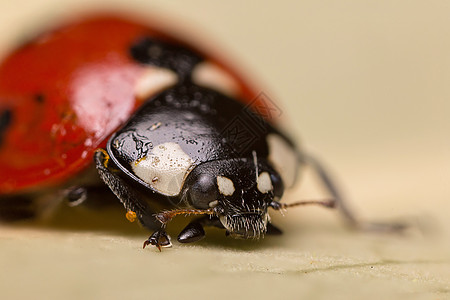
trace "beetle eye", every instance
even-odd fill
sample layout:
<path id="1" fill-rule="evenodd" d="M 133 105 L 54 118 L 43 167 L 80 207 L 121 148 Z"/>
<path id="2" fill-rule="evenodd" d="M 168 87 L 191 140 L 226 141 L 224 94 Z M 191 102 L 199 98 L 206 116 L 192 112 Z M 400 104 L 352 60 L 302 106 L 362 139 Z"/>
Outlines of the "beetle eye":
<path id="1" fill-rule="evenodd" d="M 273 190 L 274 196 L 279 197 L 280 197 L 283 195 L 284 191 L 284 184 L 280 176 L 277 174 L 272 173 L 270 176 L 271 181 L 273 186 Z"/>
<path id="2" fill-rule="evenodd" d="M 217 188 L 215 184 L 215 177 L 208 174 L 200 174 L 197 179 L 191 186 L 189 190 L 190 200 L 195 207 L 202 208 L 206 209 L 210 207 L 209 204 L 211 202 L 217 200 L 218 194 Z"/>

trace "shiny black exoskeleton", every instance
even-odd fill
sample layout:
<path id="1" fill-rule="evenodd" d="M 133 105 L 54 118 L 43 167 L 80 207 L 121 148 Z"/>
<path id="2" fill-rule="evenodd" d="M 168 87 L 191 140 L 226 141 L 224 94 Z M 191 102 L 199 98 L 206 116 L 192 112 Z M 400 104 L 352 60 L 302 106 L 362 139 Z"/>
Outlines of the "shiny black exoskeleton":
<path id="1" fill-rule="evenodd" d="M 190 83 L 176 86 L 162 93 L 144 105 L 129 122 L 108 141 L 107 151 L 114 164 L 126 176 L 120 176 L 121 186 L 131 180 L 131 185 L 138 183 L 148 196 L 166 205 L 203 210 L 213 210 L 213 216 L 202 220 L 203 223 L 218 224 L 218 219 L 232 236 L 247 238 L 256 238 L 266 233 L 268 221 L 267 209 L 275 199 L 280 199 L 284 189 L 282 179 L 268 160 L 269 148 L 266 138 L 268 134 L 275 134 L 285 138 L 288 145 L 293 144 L 265 121 L 263 128 L 249 128 L 249 124 L 255 123 L 245 106 L 235 100 L 216 92 Z M 175 186 L 169 189 L 172 193 L 164 192 L 153 186 L 151 181 L 138 177 L 133 170 L 133 165 L 149 155 L 153 148 L 175 142 L 192 161 L 187 175 L 180 180 L 173 178 L 171 184 Z M 147 201 L 139 201 L 144 208 L 140 209 L 131 204 L 137 202 L 138 194 L 130 202 L 130 210 L 135 211 L 144 226 L 154 227 Z M 231 181 L 235 191 L 230 195 L 221 194 L 216 180 L 219 175 Z M 257 189 L 257 176 L 265 172 L 270 176 L 271 190 L 263 193 Z M 246 148 L 242 148 L 242 141 L 236 140 L 235 132 L 241 132 L 247 139 L 251 132 L 252 142 Z M 202 236 L 190 236 L 191 230 L 187 229 L 181 234 L 179 241 L 194 241 Z M 150 178 L 155 181 L 163 178 Z"/>
<path id="2" fill-rule="evenodd" d="M 143 225 L 155 229 L 154 211 L 146 198 L 158 201 L 163 206 L 176 208 L 173 213 L 208 215 L 188 225 L 178 238 L 179 242 L 191 242 L 204 236 L 203 225 L 212 225 L 224 227 L 229 235 L 240 238 L 258 238 L 268 231 L 278 232 L 269 224 L 268 207 L 279 207 L 276 203 L 283 194 L 284 184 L 281 176 L 269 159 L 270 151 L 267 137 L 274 134 L 296 153 L 293 143 L 285 136 L 253 111 L 251 107 L 214 90 L 194 84 L 189 74 L 201 60 L 198 55 L 182 48 L 149 39 L 143 39 L 131 50 L 131 54 L 143 63 L 171 69 L 179 75 L 179 82 L 147 101 L 127 123 L 111 137 L 107 145 L 107 152 L 98 152 L 96 156 L 97 167 L 102 178 L 123 203 L 128 210 L 134 212 Z M 150 238 L 150 243 L 159 246 L 169 245 L 170 241 L 163 229 L 170 216 L 166 214 L 158 219 L 164 226 Z M 183 160 L 181 169 L 170 165 L 170 160 Z M 300 164 L 300 160 L 296 158 L 295 164 Z M 161 172 L 157 168 L 169 169 Z M 159 52 L 159 56 L 151 55 Z M 105 160 L 111 158 L 106 165 Z"/>

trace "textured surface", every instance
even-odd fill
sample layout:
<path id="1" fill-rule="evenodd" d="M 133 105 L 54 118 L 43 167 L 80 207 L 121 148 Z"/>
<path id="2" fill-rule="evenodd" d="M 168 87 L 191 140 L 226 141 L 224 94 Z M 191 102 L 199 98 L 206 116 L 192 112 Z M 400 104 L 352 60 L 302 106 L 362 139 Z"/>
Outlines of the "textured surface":
<path id="1" fill-rule="evenodd" d="M 0 289 L 5 299 L 39 298 L 44 299 L 147 299 L 151 297 L 174 296 L 193 298 L 199 295 L 224 297 L 239 295 L 268 298 L 283 295 L 289 299 L 448 299 L 450 295 L 450 190 L 448 182 L 450 177 L 450 101 L 450 62 L 448 58 L 450 51 L 450 8 L 447 1 L 377 1 L 369 4 L 361 1 L 277 1 L 270 5 L 261 5 L 256 2 L 169 1 L 130 0 L 126 1 L 97 1 L 99 7 L 135 7 L 140 13 L 160 11 L 192 23 L 178 26 L 197 29 L 229 49 L 239 58 L 238 66 L 269 84 L 266 93 L 271 97 L 276 94 L 292 124 L 293 130 L 300 133 L 306 146 L 326 158 L 351 197 L 354 208 L 367 219 L 388 219 L 405 218 L 421 225 L 404 236 L 372 235 L 347 230 L 333 212 L 314 207 L 291 210 L 283 217 L 274 218 L 286 234 L 279 237 L 268 237 L 259 242 L 238 241 L 224 238 L 222 231 L 207 231 L 207 239 L 195 245 L 178 245 L 159 254 L 153 249 L 141 250 L 141 243 L 148 233 L 125 221 L 123 216 L 94 215 L 89 212 L 64 213 L 51 221 L 52 226 L 37 227 L 33 224 L 0 228 Z M 53 22 L 76 10 L 91 10 L 85 4 L 89 0 L 34 0 L 17 10 L 17 2 L 0 1 L 0 53 L 6 53 L 8 48 L 44 23 Z M 301 192 L 292 193 L 287 200 L 324 197 L 314 186 L 312 178 L 307 177 Z M 179 230 L 186 220 L 182 218 L 170 228 Z"/>

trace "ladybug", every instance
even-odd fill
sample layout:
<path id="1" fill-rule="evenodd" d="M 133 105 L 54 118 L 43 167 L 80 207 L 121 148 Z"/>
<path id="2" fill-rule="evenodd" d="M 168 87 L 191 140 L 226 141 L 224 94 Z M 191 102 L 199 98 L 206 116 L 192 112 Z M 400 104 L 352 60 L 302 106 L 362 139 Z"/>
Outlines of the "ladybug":
<path id="1" fill-rule="evenodd" d="M 257 239 L 264 235 L 282 233 L 270 221 L 268 209 L 278 210 L 313 203 L 332 208 L 341 198 L 320 163 L 305 153 L 284 133 L 277 127 L 277 106 L 221 59 L 153 25 L 143 24 L 116 16 L 97 15 L 75 21 L 41 35 L 18 48 L 0 64 L 0 212 L 0 217 L 9 218 L 14 210 L 21 217 L 34 215 L 26 208 L 36 199 L 48 199 L 57 190 L 70 186 L 63 195 L 74 203 L 90 198 L 90 176 L 84 175 L 95 166 L 102 183 L 95 178 L 91 181 L 106 194 L 112 191 L 126 209 L 126 217 L 131 221 L 138 220 L 144 227 L 156 231 L 144 242 L 158 248 L 171 246 L 171 240 L 165 231 L 167 223 L 177 215 L 198 215 L 176 238 L 181 243 L 196 242 L 205 236 L 204 226 L 213 226 L 225 229 L 226 234 L 234 238 Z M 307 163 L 315 168 L 333 197 L 331 201 L 302 201 L 289 204 L 280 202 L 285 190 L 294 186 L 298 174 Z M 342 206 L 344 213 L 352 223 L 356 223 L 355 218 Z"/>

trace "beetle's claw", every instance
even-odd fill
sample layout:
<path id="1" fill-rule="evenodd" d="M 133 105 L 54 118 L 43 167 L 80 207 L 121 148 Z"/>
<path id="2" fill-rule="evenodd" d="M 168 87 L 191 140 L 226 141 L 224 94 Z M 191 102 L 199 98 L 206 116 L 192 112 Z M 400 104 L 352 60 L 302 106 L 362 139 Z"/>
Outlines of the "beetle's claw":
<path id="1" fill-rule="evenodd" d="M 143 247 L 143 249 L 150 244 L 154 246 L 155 246 L 160 252 L 162 247 L 167 248 L 172 246 L 171 239 L 169 235 L 167 235 L 167 233 L 163 231 L 156 231 L 144 242 Z"/>
<path id="2" fill-rule="evenodd" d="M 144 241 L 143 245 L 143 249 L 147 248 L 145 247 L 147 246 L 152 243 L 149 241 L 149 238 L 148 240 Z"/>

